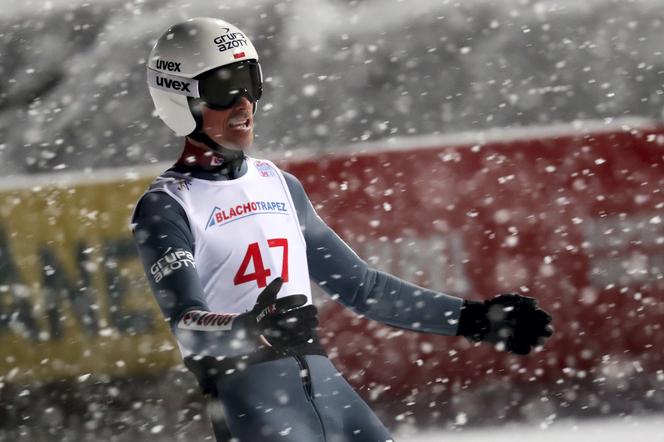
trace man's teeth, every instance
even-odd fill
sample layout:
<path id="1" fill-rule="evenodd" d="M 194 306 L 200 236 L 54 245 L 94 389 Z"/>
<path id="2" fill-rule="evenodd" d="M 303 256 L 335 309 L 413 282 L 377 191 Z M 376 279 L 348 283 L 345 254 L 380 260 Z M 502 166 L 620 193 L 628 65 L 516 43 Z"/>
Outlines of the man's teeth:
<path id="1" fill-rule="evenodd" d="M 248 127 L 249 125 L 249 119 L 241 118 L 243 119 L 233 119 L 229 121 L 229 125 L 234 128 L 239 128 Z"/>

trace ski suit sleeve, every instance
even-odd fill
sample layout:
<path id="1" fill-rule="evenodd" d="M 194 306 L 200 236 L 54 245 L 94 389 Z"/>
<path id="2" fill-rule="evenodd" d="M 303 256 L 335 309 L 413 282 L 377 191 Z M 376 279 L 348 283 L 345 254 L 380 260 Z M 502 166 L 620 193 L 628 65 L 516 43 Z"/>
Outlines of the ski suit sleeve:
<path id="1" fill-rule="evenodd" d="M 294 201 L 306 243 L 310 278 L 324 290 L 344 305 L 369 318 L 395 327 L 422 332 L 426 332 L 449 336 L 456 335 L 460 313 L 463 302 L 461 298 L 423 288 L 386 273 L 372 268 L 363 260 L 318 216 L 300 182 L 291 174 L 284 172 L 288 186 Z"/>
<path id="2" fill-rule="evenodd" d="M 179 203 L 165 192 L 157 191 L 148 193 L 138 202 L 132 221 L 132 232 L 145 273 L 158 304 L 172 331 L 178 340 L 185 339 L 188 345 L 201 351 L 210 345 L 210 340 L 226 356 L 235 356 L 248 353 L 256 349 L 259 343 L 251 339 L 248 333 L 240 329 L 242 324 L 234 319 L 239 315 L 220 312 L 211 312 L 205 300 L 204 292 L 195 266 L 194 247 L 194 239 L 189 226 L 187 216 Z"/>
<path id="3" fill-rule="evenodd" d="M 195 268 L 193 249 L 194 239 L 189 227 L 187 217 L 181 206 L 170 196 L 162 191 L 148 193 L 138 202 L 132 221 L 132 230 L 136 246 L 151 288 L 164 316 L 169 322 L 171 328 L 175 327 L 180 317 L 188 310 L 208 310 L 203 294 L 203 290 Z M 177 260 L 182 263 L 176 271 L 169 264 Z"/>

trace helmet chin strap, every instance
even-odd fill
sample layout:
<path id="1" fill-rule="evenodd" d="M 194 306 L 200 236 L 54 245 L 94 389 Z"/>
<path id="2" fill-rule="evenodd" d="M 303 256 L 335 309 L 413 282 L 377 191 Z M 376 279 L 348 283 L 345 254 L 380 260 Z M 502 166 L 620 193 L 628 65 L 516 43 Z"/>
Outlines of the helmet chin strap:
<path id="1" fill-rule="evenodd" d="M 246 156 L 243 150 L 237 150 L 228 148 L 215 142 L 211 137 L 199 130 L 197 130 L 188 136 L 191 139 L 205 145 L 209 151 L 209 164 L 201 164 L 201 166 L 214 167 L 219 167 L 219 172 L 231 179 L 237 178 L 241 175 Z"/>

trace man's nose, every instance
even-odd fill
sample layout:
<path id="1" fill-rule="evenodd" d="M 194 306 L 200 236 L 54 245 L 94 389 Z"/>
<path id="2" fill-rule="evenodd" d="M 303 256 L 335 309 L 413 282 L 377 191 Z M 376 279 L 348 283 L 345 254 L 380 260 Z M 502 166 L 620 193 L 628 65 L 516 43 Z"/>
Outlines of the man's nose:
<path id="1" fill-rule="evenodd" d="M 234 108 L 239 107 L 245 107 L 250 108 L 252 107 L 252 103 L 245 95 L 241 95 L 239 98 L 235 100 L 235 102 L 232 107 Z"/>

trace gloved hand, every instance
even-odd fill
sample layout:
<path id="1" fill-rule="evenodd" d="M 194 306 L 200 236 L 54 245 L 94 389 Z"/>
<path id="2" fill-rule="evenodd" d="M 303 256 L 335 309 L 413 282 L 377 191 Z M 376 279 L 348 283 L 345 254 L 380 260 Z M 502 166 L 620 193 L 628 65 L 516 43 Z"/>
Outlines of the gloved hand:
<path id="1" fill-rule="evenodd" d="M 315 336 L 315 329 L 318 325 L 317 308 L 313 305 L 306 305 L 307 297 L 302 294 L 290 295 L 277 300 L 277 295 L 281 288 L 283 283 L 282 279 L 278 277 L 273 280 L 259 295 L 253 308 L 236 319 L 244 323 L 245 327 L 257 335 L 262 335 L 275 350 L 283 351 L 293 346 L 307 342 Z"/>
<path id="2" fill-rule="evenodd" d="M 459 321 L 458 335 L 464 336 L 474 341 L 483 341 L 495 344 L 503 344 L 506 351 L 522 355 L 530 353 L 534 347 L 542 344 L 546 338 L 552 336 L 553 330 L 551 323 L 552 317 L 546 312 L 538 307 L 536 299 L 513 293 L 499 295 L 489 300 L 482 302 L 465 300 L 463 304 Z"/>

